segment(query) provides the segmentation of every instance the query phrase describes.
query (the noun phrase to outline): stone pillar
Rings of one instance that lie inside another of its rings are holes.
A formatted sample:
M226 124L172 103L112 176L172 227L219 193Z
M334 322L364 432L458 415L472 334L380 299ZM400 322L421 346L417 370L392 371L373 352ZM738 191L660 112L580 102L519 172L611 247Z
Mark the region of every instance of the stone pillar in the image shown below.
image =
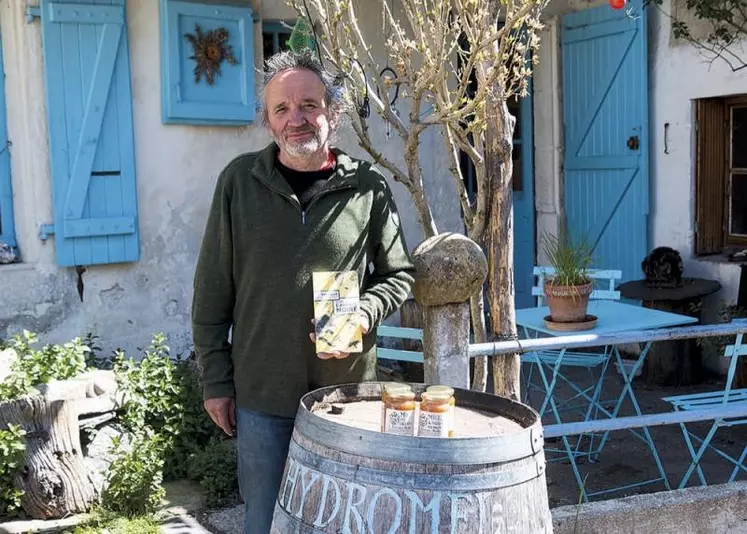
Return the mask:
M445 384L453 387L470 388L470 371L468 354L470 315L469 298L481 288L486 278L488 267L486 257L478 244L463 235L454 233L442 233L424 241L413 251L413 259L417 272L412 291L415 298L422 307L424 316L424 331L423 344L425 381L429 384Z

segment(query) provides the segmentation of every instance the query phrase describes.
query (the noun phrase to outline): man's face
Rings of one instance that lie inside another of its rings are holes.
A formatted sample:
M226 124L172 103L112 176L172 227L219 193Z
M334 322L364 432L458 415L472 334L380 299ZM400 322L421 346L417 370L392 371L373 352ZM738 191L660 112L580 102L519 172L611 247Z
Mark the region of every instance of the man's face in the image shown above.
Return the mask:
M323 83L314 72L304 69L295 69L282 72L274 77L267 86L265 92L265 102L268 118L268 125L271 135L282 151L295 158L316 154L326 147L333 124L330 120L329 111L325 102L325 91Z

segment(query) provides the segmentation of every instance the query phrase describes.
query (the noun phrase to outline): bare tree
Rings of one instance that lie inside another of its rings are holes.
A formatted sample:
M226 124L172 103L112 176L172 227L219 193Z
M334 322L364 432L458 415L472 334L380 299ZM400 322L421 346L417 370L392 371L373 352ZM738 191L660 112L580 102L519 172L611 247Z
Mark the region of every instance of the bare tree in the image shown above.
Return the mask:
M439 233L424 191L424 179L418 150L422 133L430 127L440 128L451 162L451 171L458 195L467 236L482 246L489 260L488 298L493 332L501 337L516 337L513 270L512 151L515 119L509 112L508 103L512 98L525 96L532 69L538 58L540 15L549 0L365 0L367 6L379 5L383 24L362 24L356 8L362 5L351 0L306 0L293 4L302 16L314 21L319 54L338 69L355 100L350 117L361 147L411 193L426 239ZM367 107L371 104L403 141L404 168L388 158L372 142ZM492 369L497 394L519 398L519 357L496 358ZM470 300L475 340L480 343L487 340L482 292ZM468 156L477 184L474 199L468 194L462 170L461 154ZM477 361L473 389L486 390L487 361ZM369 42L384 29L387 58L378 58ZM408 115L400 116L390 103L393 90L407 101Z

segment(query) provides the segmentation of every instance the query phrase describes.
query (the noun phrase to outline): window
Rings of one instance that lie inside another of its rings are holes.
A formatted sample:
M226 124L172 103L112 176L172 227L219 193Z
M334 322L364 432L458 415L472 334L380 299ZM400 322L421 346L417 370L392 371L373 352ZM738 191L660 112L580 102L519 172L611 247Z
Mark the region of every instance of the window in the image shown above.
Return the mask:
M696 229L696 254L716 254L747 247L747 95L737 97L704 99L696 101Z
M263 58L266 59L275 54L282 51L288 50L287 40L290 35L295 22L291 21L286 23L279 21L264 21L262 31Z

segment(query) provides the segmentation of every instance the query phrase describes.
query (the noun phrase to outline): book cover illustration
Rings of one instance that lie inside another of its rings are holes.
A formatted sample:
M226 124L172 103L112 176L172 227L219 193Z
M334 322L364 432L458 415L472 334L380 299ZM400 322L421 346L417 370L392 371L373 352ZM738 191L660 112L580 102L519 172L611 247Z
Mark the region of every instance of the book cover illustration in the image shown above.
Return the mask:
M339 271L335 272L313 272L314 309L316 342L316 352L335 352L358 353L362 352L362 333L360 325L359 302L359 283L356 271Z

